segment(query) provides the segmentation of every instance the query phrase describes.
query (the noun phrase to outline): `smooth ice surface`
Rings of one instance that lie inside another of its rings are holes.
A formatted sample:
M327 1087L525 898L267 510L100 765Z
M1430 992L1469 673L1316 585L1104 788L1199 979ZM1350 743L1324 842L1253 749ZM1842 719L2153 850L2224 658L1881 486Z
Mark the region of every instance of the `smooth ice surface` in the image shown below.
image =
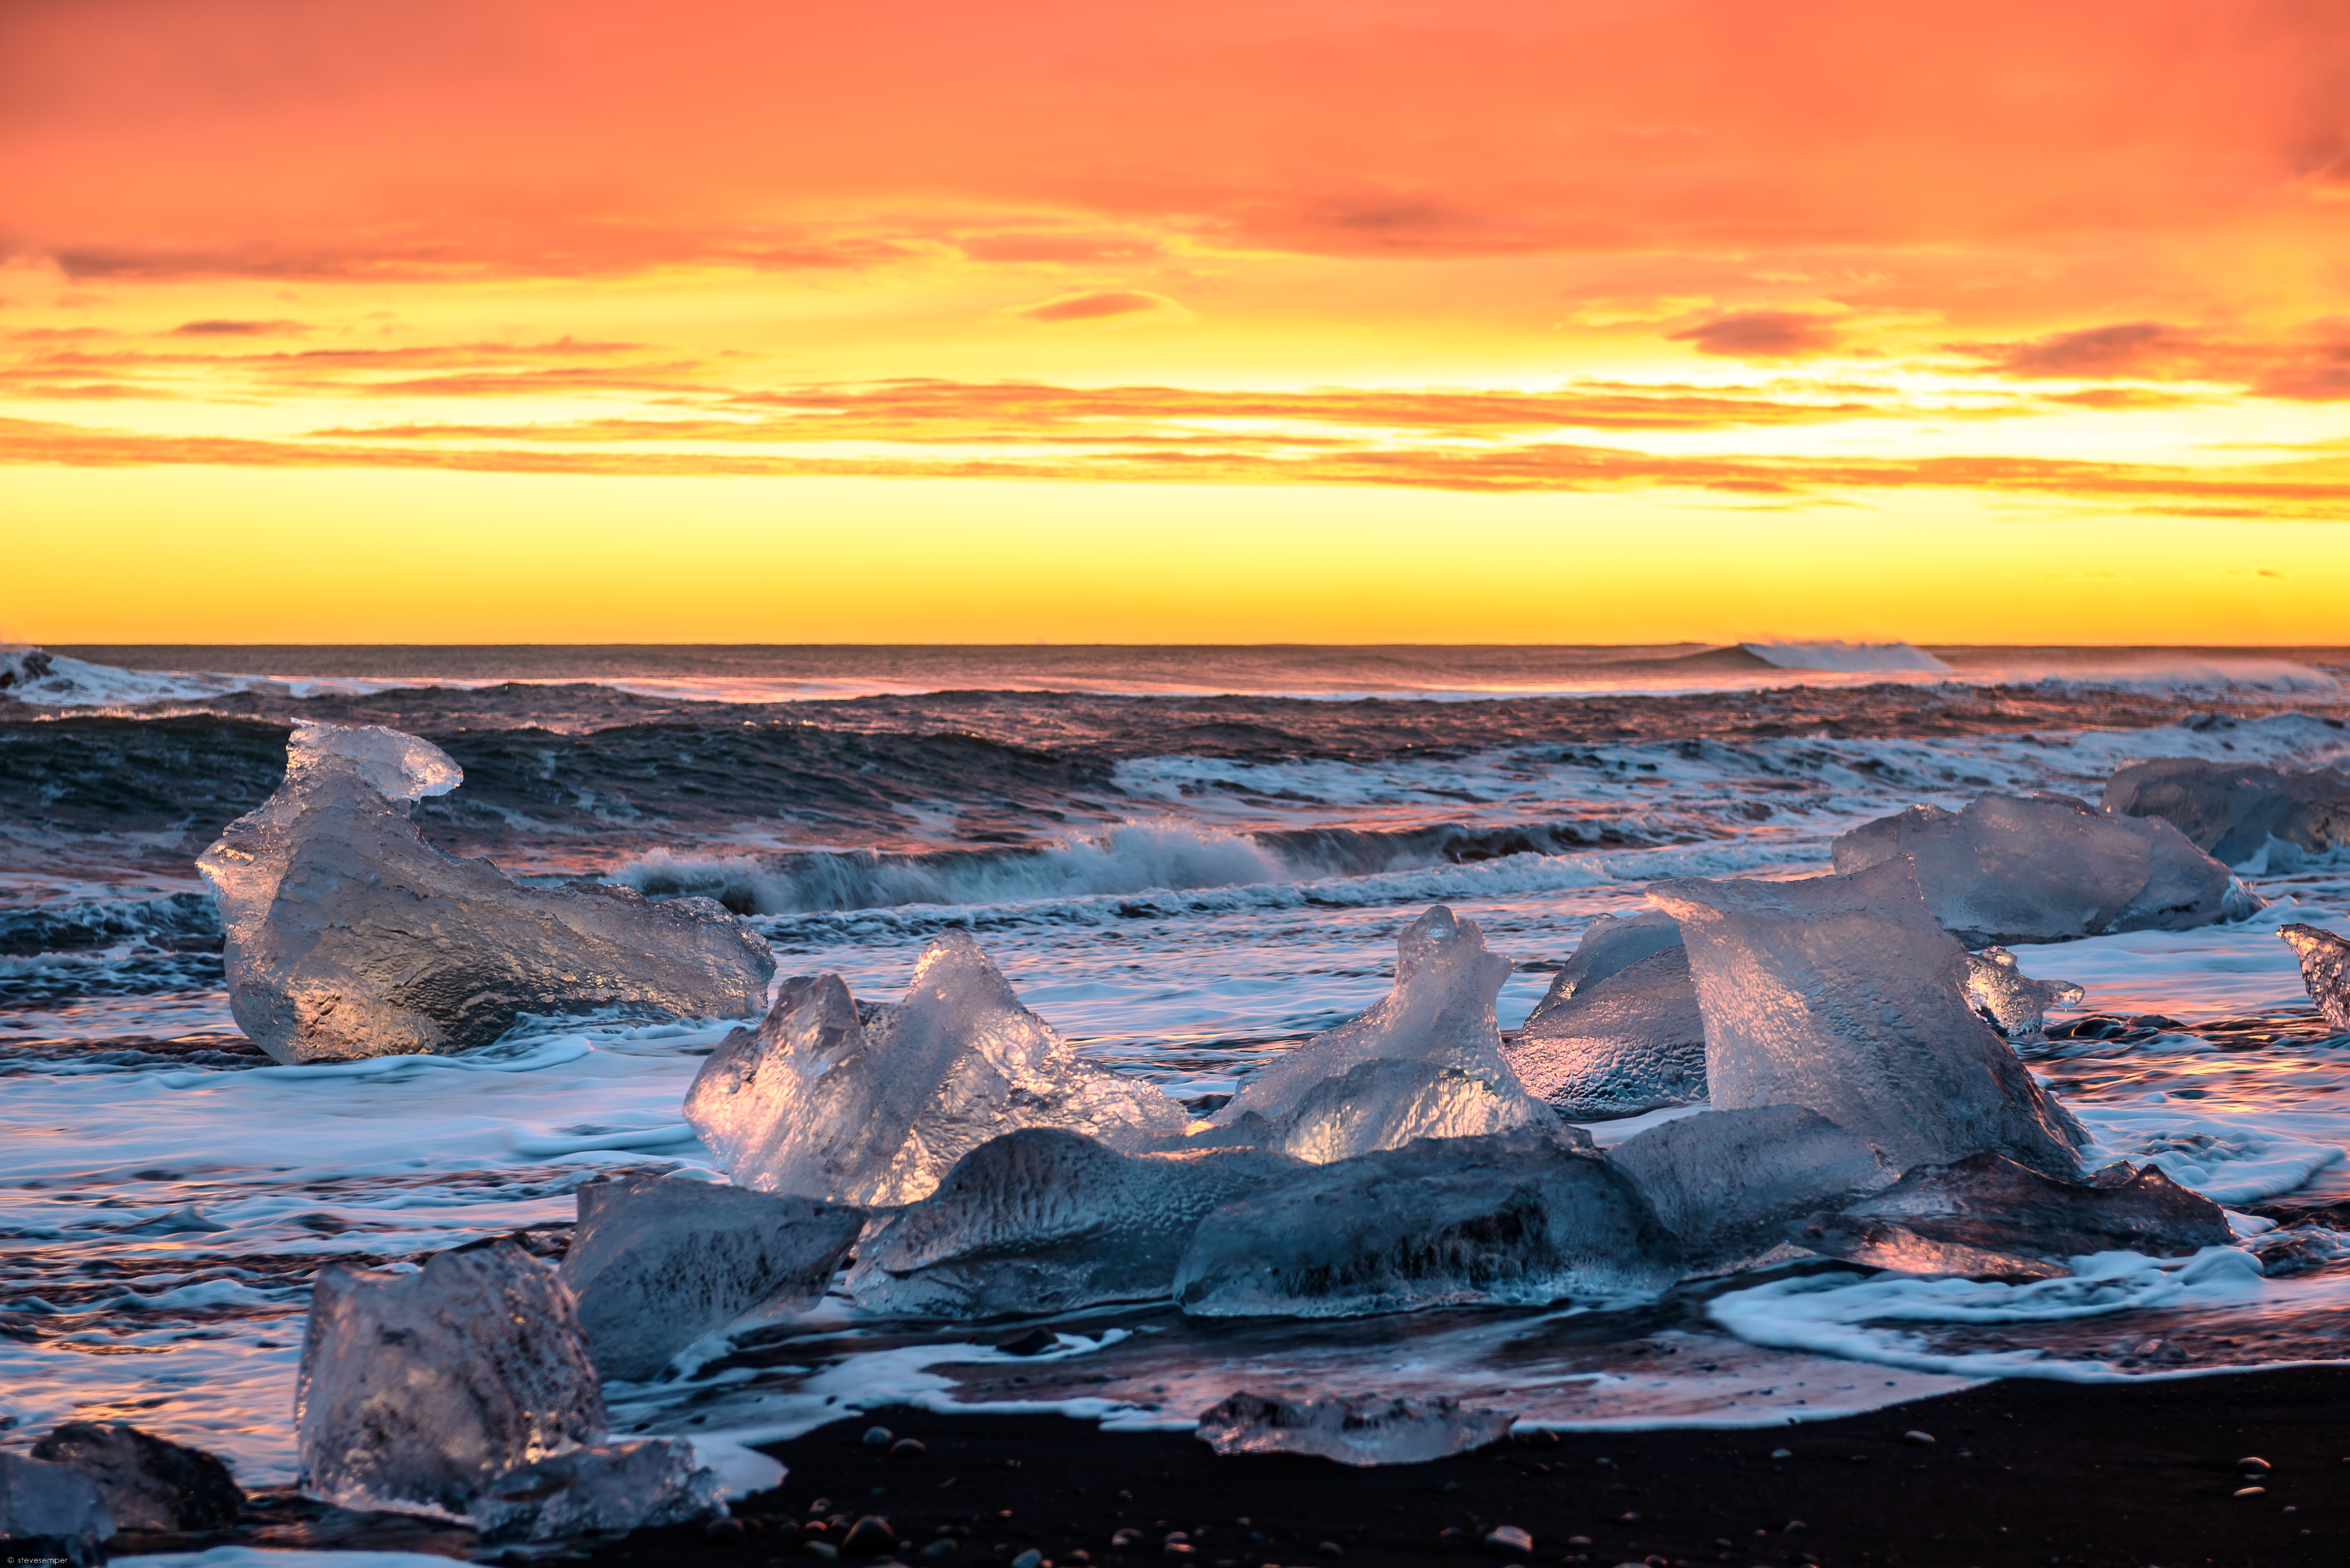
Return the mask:
M1362 1401L1330 1398L1294 1401L1240 1391L1201 1414L1197 1434L1219 1454L1308 1453L1356 1467L1421 1463L1483 1447L1507 1437L1513 1417L1509 1412L1466 1407L1451 1398Z
M1182 1106L1153 1085L1087 1063L1050 1025L1022 1005L1006 981L967 934L950 930L923 950L903 1000L861 1022L858 1006L838 976L793 977L758 1028L736 1031L707 1060L685 1098L685 1116L739 1185L879 1208L912 1202L928 1195L954 1163L984 1142L1024 1127L1062 1127L1117 1145L1181 1132L1190 1120Z
M1585 990L1664 950L1682 945L1678 922L1661 910L1645 909L1625 916L1603 915L1591 921L1572 954L1557 972L1525 1023L1530 1028Z
M872 1312L920 1316L983 1317L1019 1313L1051 1314L1104 1303L1161 1299L1170 1294L1179 1261L1206 1215L1297 1167L1285 1158L1246 1147L1128 1157L1063 1128L1031 1128L996 1138L963 1157L931 1195L900 1211L861 1247L845 1288L857 1306Z
M589 1182L577 1189L578 1222L558 1273L577 1297L578 1318L600 1377L640 1380L654 1376L685 1345L754 1309L801 1311L818 1301L865 1222L863 1210L795 1196L768 1194L689 1179L636 1177Z
M2350 940L2303 922L2281 926L2279 935L2298 959L2309 998L2330 1025L2337 1031L2350 1032Z
M29 1550L36 1542L49 1550L62 1550L75 1563L99 1561L97 1544L114 1534L117 1527L106 1509L96 1479L78 1468L0 1451L0 1541L20 1542Z
M607 885L544 889L523 887L484 860L458 859L429 846L407 815L410 802L455 788L462 776L452 760L429 742L386 729L307 724L293 732L285 780L263 806L233 823L197 863L220 897L232 1010L246 1035L284 1064L463 1050L493 1043L524 1013L565 1013L629 1003L690 1016L746 1014L762 1002L775 963L764 941L712 900L650 902L633 889Z
M690 1440L665 1437L575 1449L514 1469L487 1484L473 1502L471 1517L484 1544L558 1540L594 1532L688 1524L717 1517L724 1511L716 1474L700 1465Z
M2111 815L2069 795L2044 794L2024 796L1985 794L1956 814L1929 803L1866 824L1835 839L1832 857L1837 873L1856 873L1906 855L1914 863L1917 881L1936 919L1970 945L2039 941L2137 929L2182 929L2251 914L2259 902L2215 860L2164 819Z
M2282 872L2309 855L2324 855L2350 841L2350 774L2336 767L2289 772L2259 763L2216 763L2200 758L2162 757L2124 763L2107 783L2101 801L2106 811L2132 816L2158 816L2169 821L2199 848L2230 867L2261 857L2263 869Z
M2050 1008L2074 1005L2084 1001L2085 988L2068 981L2034 980L2020 971L2016 956L2005 948L1992 947L1967 956L1966 996L1976 1012L2011 1041L2036 1038L2043 1029L2045 1013Z
M1610 1296L1658 1288L1679 1272L1674 1243L1634 1185L1598 1156L1538 1132L1427 1140L1297 1172L1217 1211L1202 1223L1179 1269L1174 1293L1186 1312L1201 1315L1331 1317L1473 1303L1537 1304L1574 1296Z
M1706 1024L1711 1104L1722 1110L1791 1104L1806 1106L1867 1141L1897 1169L1994 1151L2068 1178L2079 1169L2074 1149L2086 1137L1964 998L1965 952L1929 913L1906 861L1893 859L1857 873L1783 882L1679 880L1656 885L1649 896L1681 920Z
M245 1501L226 1466L216 1456L163 1439L127 1425L68 1422L44 1437L30 1451L35 1459L72 1465L89 1474L99 1486L108 1514L119 1529L189 1532L219 1529L233 1524Z
M1211 1120L1315 1164L1403 1146L1417 1138L1473 1137L1551 1123L1550 1113L1525 1090L1502 1051L1494 1001L1511 969L1508 960L1487 950L1481 929L1439 904L1410 922L1399 936L1395 984L1388 996L1356 1018L1316 1036L1250 1076Z
M1892 1178L1865 1140L1799 1106L1771 1106L1748 1109L1703 1112L1654 1127L1609 1151L1609 1163L1631 1180L1698 1268L1716 1268L1785 1250L1784 1223L1888 1184Z
M1704 1020L1690 974L1689 958L1674 926L1674 941L1596 980L1586 980L1562 1002L1544 1001L1517 1038L1503 1044L1503 1053L1528 1089L1566 1117L1586 1120L1632 1116L1666 1106L1696 1103L1706 1097Z
M509 1241L438 1253L414 1274L329 1266L317 1276L295 1403L306 1493L344 1507L422 1512L463 1520L485 1485L501 1474L601 1437L605 1423L602 1398L570 1292L548 1267Z

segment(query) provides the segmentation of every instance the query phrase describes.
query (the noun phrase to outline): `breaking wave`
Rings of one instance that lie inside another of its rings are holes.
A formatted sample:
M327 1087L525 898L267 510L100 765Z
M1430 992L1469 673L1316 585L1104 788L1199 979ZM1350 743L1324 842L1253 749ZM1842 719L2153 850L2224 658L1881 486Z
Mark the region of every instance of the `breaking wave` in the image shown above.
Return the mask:
M1951 664L1908 642L1877 644L1839 641L1814 642L1744 642L1739 647L1774 668L1794 670L1814 670L1850 673L1899 672L1955 673Z

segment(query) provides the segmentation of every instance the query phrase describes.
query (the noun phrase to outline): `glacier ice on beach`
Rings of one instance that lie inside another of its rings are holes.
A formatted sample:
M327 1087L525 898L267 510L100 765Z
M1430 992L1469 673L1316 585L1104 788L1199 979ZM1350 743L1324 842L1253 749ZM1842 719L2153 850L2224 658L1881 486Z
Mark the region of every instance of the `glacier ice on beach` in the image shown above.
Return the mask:
M1576 997L1581 992L1662 950L1683 945L1678 922L1662 911L1643 909L1627 916L1599 915L1590 922L1573 953L1556 972L1545 992L1527 1019L1530 1027Z
M78 1565L103 1561L103 1542L118 1531L104 1504L97 1480L80 1468L0 1451L0 1540L11 1546L10 1561L62 1561Z
M1220 1455L1281 1453L1310 1454L1356 1467L1427 1462L1487 1446L1507 1437L1514 1417L1508 1412L1463 1407L1452 1397L1368 1399L1330 1397L1290 1400L1240 1391L1201 1413L1197 1434Z
M791 977L757 1028L733 1031L704 1063L685 1096L685 1116L739 1186L875 1207L908 1204L927 1196L958 1159L989 1140L1026 1127L1066 1127L1118 1147L1181 1134L1190 1120L1182 1106L1154 1086L1086 1062L1049 1024L1026 1008L970 936L951 930L924 950L903 1001L874 1010L868 1022L838 975Z
M639 1381L656 1376L676 1353L696 1339L757 1308L777 1311L805 1308L817 1302L865 1223L863 1210L795 1196L769 1194L681 1177L641 1177L587 1182L577 1190L578 1222L558 1273L577 1296L578 1317L600 1376Z
M1804 1106L1863 1138L1897 1169L1991 1150L2055 1176L2074 1177L2086 1135L2031 1075L2004 1039L1976 1015L1964 995L1965 951L1929 913L1907 861L1894 858L1856 873L1789 881L1679 879L1656 884L1649 896L1680 920L1706 1023L1711 1104L1722 1110L1783 1105Z
M1893 1177L1865 1141L1811 1110L1796 1106L1768 1106L1745 1109L1700 1112L1654 1127L1609 1151L1609 1162L1638 1189L1663 1224L1681 1243L1692 1265L1712 1271L1756 1261L1785 1248L1784 1225L1888 1184Z
M699 1464L692 1443L681 1438L658 1438L577 1448L515 1468L487 1484L473 1502L470 1516L484 1544L549 1541L594 1533L696 1523L724 1513L718 1473Z
M1526 1087L1562 1115L1580 1121L1627 1116L1667 1106L1697 1103L1706 1098L1704 1022L1676 926L1676 940L1596 981L1586 981L1558 1004L1537 1010L1517 1038L1503 1044L1504 1054Z
M2334 1030L2350 1033L2350 940L2314 926L2296 922L2282 926L2278 935L2292 948L2299 961L2307 994L2327 1022Z
M2020 971L2015 955L2004 948L1994 946L1967 956L1966 996L1976 1012L2011 1041L2029 1040L2042 1033L2048 1008L2079 1003L2085 994L2083 988L2068 981L2034 980Z
M74 1466L90 1475L99 1487L109 1516L120 1529L188 1532L224 1529L234 1523L247 1500L227 1467L218 1457L126 1425L73 1421L63 1424L31 1447L32 1458Z
M2172 823L2200 849L2230 867L2259 858L2262 868L2271 873L2288 869L2306 855L2323 855L2350 841L2350 774L2334 766L2291 773L2260 763L2219 763L2189 757L2161 757L2129 763L2116 769L2105 787L2102 803L2106 811L2135 817L2158 816Z
M765 942L714 901L689 898L652 904L632 889L609 886L526 888L484 860L459 859L429 846L408 815L412 801L454 789L463 776L453 761L428 742L382 728L303 724L292 732L286 778L263 806L232 823L197 863L220 897L232 1010L241 1029L280 1063L454 1052L492 1043L524 1013L559 1013L630 1003L696 1017L755 1012L775 966Z
M962 1158L931 1195L899 1212L862 1245L845 1288L860 1309L898 1314L964 1318L1058 1312L1102 1303L1159 1299L1170 1294L1182 1253L1205 1215L1298 1167L1287 1158L1249 1147L1128 1156L1064 1128L1029 1128L995 1138Z
M1958 814L1928 804L1865 824L1835 839L1831 849L1836 873L1853 874L1905 856L1914 863L1916 881L1937 921L1970 945L2053 941L2118 931L2187 929L2246 916L2261 908L2260 900L2168 822L2159 817L2113 816L2067 794L1982 794Z
M1608 1296L1659 1288L1679 1274L1678 1250L1632 1182L1596 1153L1532 1129L1509 1134L1416 1142L1297 1171L1220 1209L1201 1223L1178 1269L1174 1294L1186 1312L1196 1315L1333 1317L1466 1304L1537 1304L1576 1295Z

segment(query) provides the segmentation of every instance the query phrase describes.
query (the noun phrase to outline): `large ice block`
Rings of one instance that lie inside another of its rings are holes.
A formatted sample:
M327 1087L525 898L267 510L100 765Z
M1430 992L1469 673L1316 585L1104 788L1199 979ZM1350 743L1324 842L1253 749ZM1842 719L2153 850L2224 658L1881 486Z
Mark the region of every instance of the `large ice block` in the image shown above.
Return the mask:
M157 1532L195 1532L227 1528L234 1522L246 1500L226 1464L212 1453L170 1441L130 1426L77 1421L63 1424L31 1447L32 1458L76 1467L90 1475L99 1487L107 1512L118 1528Z
M2171 822L2196 846L2230 867L2257 860L2262 870L2272 873L2288 869L2307 855L2324 854L2350 842L2350 774L2333 767L2290 773L2253 762L2222 764L2190 758L2165 757L2127 763L2116 770L2106 785L2102 804L2107 811L2135 817L2158 816Z
M1503 1049L1526 1088L1566 1117L1581 1121L1628 1116L1661 1107L1697 1103L1707 1098L1703 1017L1690 976L1688 954L1673 927L1674 941L1596 981L1585 981L1564 1000L1534 1013L1520 1035Z
M1896 1169L1995 1151L2061 1178L2075 1176L2085 1132L2041 1087L2003 1038L1974 1013L1964 994L1965 950L1929 914L1906 859L1894 859L1856 873L1790 881L1683 879L1656 884L1649 896L1681 921L1706 1025L1710 1102L1719 1110L1788 1105L1806 1106L1866 1141Z
M837 976L793 977L759 1026L733 1032L703 1064L686 1096L685 1116L739 1186L875 1207L911 1203L928 1195L959 1158L993 1138L1026 1127L1063 1127L1120 1147L1181 1133L1190 1119L1182 1106L1154 1086L1086 1062L1045 1021L1027 1010L969 935L951 931L923 951L904 1000L861 1020L858 1005Z
M640 1381L654 1376L688 1344L755 1309L786 1312L816 1304L858 1236L866 1218L862 1210L677 1177L593 1180L578 1189L578 1222L559 1272L575 1295L596 1368L602 1377Z
M1994 946L1967 956L1966 996L1977 1013L2012 1041L2031 1040L2043 1033L2045 1012L2050 1007L2079 1003L2085 994L2082 987L2068 981L2035 980L2021 972L2015 954L2004 948Z
M902 1210L863 1244L845 1288L859 1308L895 1314L964 1318L1059 1312L1103 1303L1161 1299L1170 1294L1178 1262L1204 1216L1298 1167L1290 1159L1249 1147L1128 1156L1064 1128L1029 1128L995 1138L960 1159L931 1195Z
M413 1275L329 1265L317 1273L296 1383L296 1412L302 1488L307 1494L347 1508L420 1512L463 1520L485 1487L503 1473L598 1439L606 1425L602 1398L571 1293L550 1268L511 1241L501 1240L439 1252Z
M2043 794L2026 796L1981 794L1959 814L1929 804L1868 823L1835 839L1832 847L1835 870L1849 875L1907 855L1914 862L1917 881L1936 919L1970 946L2047 941L2136 929L2183 929L2251 914L2262 901L2165 819L2111 815L2071 796Z
M2332 1028L2350 1033L2350 940L2314 926L2297 922L2281 926L2279 935L2298 956L2308 995Z
M1692 1267L1711 1272L1766 1257L1785 1245L1784 1225L1888 1184L1893 1178L1864 1139L1799 1106L1769 1106L1746 1109L1700 1112L1654 1127L1609 1151L1609 1162L1630 1179L1687 1252Z
M241 1029L281 1063L460 1051L493 1042L523 1013L557 1013L632 1003L683 1015L738 1015L757 1011L775 966L765 942L714 901L692 898L653 903L622 887L525 888L484 860L456 858L427 845L407 814L413 800L454 789L463 777L454 762L429 742L384 728L302 724L292 732L286 778L264 805L232 824L197 863L220 897L232 1010Z
M470 1516L484 1544L549 1541L597 1533L694 1523L723 1514L721 1479L714 1470L700 1467L691 1440L666 1437L575 1449L511 1469L489 1483L473 1502Z
M7 1543L9 1561L86 1564L104 1562L103 1542L118 1532L94 1477L79 1468L0 1451L0 1541Z
M1308 1453L1356 1467L1421 1463L1484 1447L1507 1437L1514 1417L1510 1412L1463 1407L1452 1397L1371 1399L1320 1398L1295 1400L1263 1397L1243 1390L1201 1413L1197 1434L1219 1454Z
M1439 905L1411 922L1399 936L1397 976L1389 994L1366 1012L1257 1070L1211 1120L1218 1128L1243 1129L1281 1151L1317 1164L1406 1144L1417 1138L1481 1136L1554 1122L1552 1113L1524 1089L1501 1049L1494 999L1511 970L1507 960L1486 950L1479 927Z
M1331 1317L1464 1304L1534 1304L1576 1296L1611 1296L1660 1287L1680 1273L1679 1251L1631 1180L1595 1153L1530 1129L1507 1135L1419 1141L1293 1173L1216 1211L1200 1225L1176 1274L1175 1295L1188 1314L1214 1316Z
M1599 916L1591 922L1573 953L1558 971L1526 1022L1530 1027L1587 989L1660 951L1683 945L1677 921L1661 910L1643 909L1627 916Z

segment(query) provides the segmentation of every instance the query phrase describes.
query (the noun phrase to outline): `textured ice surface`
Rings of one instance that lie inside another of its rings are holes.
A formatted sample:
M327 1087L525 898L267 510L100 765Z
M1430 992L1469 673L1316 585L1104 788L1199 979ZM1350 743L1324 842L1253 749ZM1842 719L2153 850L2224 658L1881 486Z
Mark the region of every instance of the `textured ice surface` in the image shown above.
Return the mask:
M1357 1467L1427 1462L1496 1442L1508 1435L1513 1417L1508 1412L1466 1407L1450 1397L1349 1400L1336 1397L1296 1400L1261 1397L1243 1390L1201 1413L1197 1433L1219 1454L1308 1453Z
M2004 948L1991 947L1967 956L1966 997L1976 1012L2011 1041L2032 1039L2042 1033L2047 1008L2079 1003L2085 994L2083 988L2068 981L2034 980L2020 972L2015 955Z
M2175 1257L2232 1242L2233 1234L2220 1205L2175 1183L2155 1166L2110 1165L2086 1183L2057 1181L1993 1154L1979 1154L1959 1161L1911 1169L1896 1184L1830 1216L1820 1216L1799 1228L1800 1241L1813 1249L1867 1265L1907 1272L2013 1277L2057 1277L2068 1272L2067 1259L2115 1250Z
M1706 1099L1705 1040L1702 1013L1690 975L1688 954L1673 925L1674 941L1596 980L1586 980L1555 1005L1547 996L1518 1038L1504 1044L1504 1054L1527 1088L1563 1115L1579 1121L1619 1117Z
M1715 1270L1785 1248L1784 1225L1888 1184L1892 1178L1865 1140L1799 1105L1772 1106L1705 1112L1655 1126L1608 1152L1610 1163L1638 1188L1664 1226L1680 1241L1694 1267Z
M1983 794L1957 814L1928 804L1863 825L1834 841L1833 858L1837 873L1857 872L1905 855L1914 861L1918 883L1935 919L1970 945L2048 940L2138 929L2182 929L2251 914L2261 901L2164 819L2111 815L2067 794L2024 795Z
M129 1426L75 1421L63 1424L31 1448L34 1459L71 1465L88 1473L99 1486L107 1511L118 1529L186 1532L223 1529L234 1523L245 1500L227 1466L213 1454L166 1440Z
M2280 927L2279 935L2298 956L2307 993L2329 1024L2338 1031L2350 1032L2350 940L2306 923L2292 923Z
M905 1315L959 1317L1053 1313L1099 1303L1164 1298L1170 1293L1179 1261L1205 1215L1298 1167L1286 1158L1249 1147L1139 1156L1122 1155L1084 1136L1055 1128L1030 1128L998 1137L960 1159L931 1195L902 1210L860 1249L846 1287L858 1307Z
M1783 882L1684 879L1656 884L1650 896L1681 920L1706 1023L1710 1102L1720 1110L1785 1105L1805 1106L1866 1140L1896 1169L1995 1151L2056 1176L2074 1177L2085 1132L2042 1088L2004 1040L1972 1012L1963 992L1966 952L1929 915L1907 861L1896 859L1854 874Z
M317 1272L297 1380L296 1411L305 1492L344 1507L426 1512L463 1519L484 1487L505 1471L600 1438L605 1422L601 1396L570 1291L548 1267L509 1241L439 1252L419 1272L405 1274L330 1266Z
M1680 947L1682 940L1678 923L1669 915L1658 910L1642 910L1628 916L1599 916L1590 923L1577 947L1557 973L1526 1021L1529 1028L1588 988L1666 949Z
M0 1541L8 1543L10 1561L53 1561L59 1558L76 1564L102 1561L100 1542L116 1533L116 1526L106 1510L96 1479L80 1469L0 1451Z
M2195 758L2164 757L2129 763L2116 769L2105 788L2102 804L2107 811L2136 817L2158 816L2168 820L2198 846L2230 867L2259 858L2262 869L2270 874L2288 869L2306 854L2323 854L2350 841L2350 774L2334 767L2291 773L2258 763L2217 763Z
M759 1026L733 1033L705 1062L686 1096L685 1116L740 1186L878 1207L911 1203L928 1195L955 1162L984 1142L1025 1127L1063 1127L1117 1146L1181 1133L1190 1119L1181 1106L1156 1087L1085 1062L1046 1023L1026 1009L970 936L951 930L923 951L903 1000L861 1022L858 1006L838 976L792 977Z
M636 1178L591 1181L577 1189L578 1222L559 1273L577 1297L578 1314L597 1370L602 1377L640 1380L652 1376L691 1342L756 1308L795 1311L817 1302L864 1224L863 1210L795 1196L767 1194L683 1178Z
M1400 932L1396 980L1388 995L1359 1015L1257 1070L1212 1119L1217 1127L1232 1128L1299 1158L1322 1163L1404 1145L1417 1138L1482 1136L1555 1120L1544 1106L1525 1090L1501 1049L1494 999L1511 971L1508 960L1487 950L1480 928L1437 905Z
M554 1540L590 1533L692 1523L723 1514L718 1474L699 1465L692 1444L684 1438L660 1438L575 1449L510 1470L489 1483L473 1503L471 1517L484 1544Z
M1601 1157L1536 1131L1469 1138L1430 1139L1296 1172L1218 1210L1202 1222L1179 1268L1174 1293L1188 1313L1203 1315L1329 1317L1471 1303L1542 1303L1575 1295L1605 1296L1658 1288L1679 1274L1677 1249L1636 1187Z
M386 729L305 724L293 731L285 781L261 807L233 823L197 862L220 896L233 1012L245 1033L281 1063L466 1050L496 1040L522 1012L559 1013L634 1003L697 1017L755 1012L775 966L764 941L712 899L654 902L619 886L525 888L484 860L457 859L427 845L407 815L411 801L454 788L462 776L454 763L429 742Z

